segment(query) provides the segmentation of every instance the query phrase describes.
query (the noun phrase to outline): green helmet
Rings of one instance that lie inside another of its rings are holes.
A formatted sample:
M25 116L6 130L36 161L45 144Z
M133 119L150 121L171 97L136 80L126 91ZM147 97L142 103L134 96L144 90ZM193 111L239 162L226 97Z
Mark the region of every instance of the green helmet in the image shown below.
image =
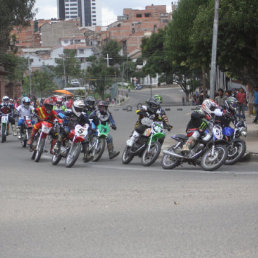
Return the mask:
M161 104L163 101L162 97L159 95L157 94L153 96L154 99Z

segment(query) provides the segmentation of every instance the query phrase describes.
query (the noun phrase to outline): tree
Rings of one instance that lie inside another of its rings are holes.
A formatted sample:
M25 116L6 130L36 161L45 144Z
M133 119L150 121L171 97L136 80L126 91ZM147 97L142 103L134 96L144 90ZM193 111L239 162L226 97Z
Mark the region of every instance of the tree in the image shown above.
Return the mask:
M54 75L45 69L42 70L38 70L33 72L31 76L32 91L35 96L39 97L43 97L51 95L56 86L53 81ZM25 94L29 94L30 90L29 77L27 76L24 81L23 90L23 91Z
M101 54L103 59L107 58L107 54L109 58L110 58L108 62L110 63L108 64L112 66L116 64L121 64L124 59L119 53L121 49L121 47L117 42L113 40L110 40L106 42L102 48Z
M64 72L65 74L65 78L66 82L73 78L80 78L81 76L80 61L75 57L76 55L76 51L74 50L65 49L62 58L60 58L56 59L57 66L54 69L57 75L61 77L64 76Z
M32 11L35 1L36 0L0 0L0 7L1 5L0 12L0 63L3 63L3 57L5 54L11 42L10 43L10 38L9 36L13 26L20 26L18 25L24 26L28 25L32 18L33 18L34 14Z

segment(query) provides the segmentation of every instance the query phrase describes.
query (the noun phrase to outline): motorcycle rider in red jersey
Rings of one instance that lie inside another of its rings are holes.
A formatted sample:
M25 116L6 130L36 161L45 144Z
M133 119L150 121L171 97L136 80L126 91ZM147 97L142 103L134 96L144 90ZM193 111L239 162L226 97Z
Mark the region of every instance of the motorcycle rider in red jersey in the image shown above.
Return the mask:
M38 117L39 118L39 122L35 124L33 128L31 133L30 138L27 143L30 147L31 152L32 150L32 148L31 147L35 136L38 131L42 126L42 122L47 120L48 121L53 122L56 118L60 124L61 122L62 124L62 119L58 118L58 114L53 110L54 103L52 99L45 99L42 106L38 108L35 109L35 113ZM52 137L50 153L53 154L53 148L57 141L57 137L51 130L50 134Z

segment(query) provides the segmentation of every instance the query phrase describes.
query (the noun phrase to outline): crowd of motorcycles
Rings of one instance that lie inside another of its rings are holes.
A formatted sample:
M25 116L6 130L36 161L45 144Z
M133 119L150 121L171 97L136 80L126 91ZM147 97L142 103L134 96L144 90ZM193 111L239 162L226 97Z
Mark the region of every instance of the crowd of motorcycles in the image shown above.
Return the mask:
M164 150L161 160L161 164L164 169L173 169L185 163L196 166L200 166L207 171L211 171L220 168L223 164L230 165L234 164L243 157L246 151L246 144L242 137L247 135L247 127L244 119L235 119L231 125L224 127L216 120L216 116L214 115L206 122L209 124L196 143L187 154L182 152L182 148L189 138L189 135L179 134L170 136L176 143ZM78 124L74 127L63 141L60 148L52 153L52 164L57 165L63 158L65 161L65 166L70 168L75 164L83 150L83 143L87 142L88 148L88 152L91 153L91 161L97 162L101 158L106 146L106 141L110 131L110 126L108 122L101 122L96 126L94 134L89 135L89 125L82 126ZM166 135L166 123L163 121L156 121L148 117L142 117L141 122L146 128L139 138L134 142L132 146L126 146L122 154L122 164L129 164L136 156L140 157L143 166L150 166L156 161L162 152L162 148ZM46 152L46 143L48 138L50 139L52 134L58 135L62 126L57 120L51 121L42 121L42 126L35 136L33 143L31 159L38 163L43 153ZM30 137L33 126L33 117L29 116L25 116L23 125L20 131L19 140L24 148L27 146L27 142ZM1 142L6 142L9 131L9 114L1 113Z

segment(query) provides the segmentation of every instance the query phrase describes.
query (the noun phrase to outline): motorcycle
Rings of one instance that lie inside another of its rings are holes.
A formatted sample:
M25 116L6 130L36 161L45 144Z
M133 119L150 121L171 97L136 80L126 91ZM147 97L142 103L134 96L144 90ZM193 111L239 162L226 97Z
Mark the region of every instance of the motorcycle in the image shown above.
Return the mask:
M163 144L165 137L165 132L163 122L157 122L152 120L148 118L143 118L141 122L144 125L148 126L148 127L143 134L133 145L132 147L126 146L126 147L122 155L122 162L123 164L127 164L131 162L134 157L137 156L141 157L141 161L143 166L149 166L153 164L157 159L160 153L162 144Z
M94 135L91 141L90 140L89 150L92 151L93 159L94 162L97 162L102 156L104 152L106 143L106 139L110 131L109 125L106 121L106 123L99 123L99 125L97 127L97 135Z
M45 146L46 139L50 132L53 128L54 127L54 123L49 121L44 121L42 122L42 126L41 128L35 136L35 138L34 142L38 143L35 145L37 146L32 146L33 150L34 148L33 153L31 159L34 160L36 161L34 162L39 162L39 161L44 150Z
M243 121L239 121L235 123L235 128L229 127L224 127L223 129L223 133L225 140L229 143L228 148L228 155L225 161L225 164L230 165L234 164L243 157L246 151L246 144L244 140L239 137L244 136L248 135L247 134L247 130L246 123Z
M83 145L82 147L82 143L86 140L85 139L88 134L89 125L87 123L85 127L84 127L80 125L76 125L74 130L71 131L68 136L71 142L68 153L65 155L68 149L64 150L65 163L66 168L70 168L74 165L78 158L81 152ZM62 158L62 156L60 157L59 155L60 160ZM52 162L53 164L53 159Z
M227 143L223 140L222 127L218 125L214 125L211 121L209 124L209 129L206 130L192 149L188 155L182 155L182 147L186 142L191 135L186 136L181 134L170 136L179 143L173 145L167 150L163 150L162 167L165 169L172 169L178 166L183 163L187 163L193 165L200 165L204 170L209 171L215 170L223 165L227 157L228 152L227 147Z
M1 137L2 143L6 142L6 137L8 136L9 120L9 115L7 114L3 114L2 112L1 121Z
M32 122L32 118L29 116L25 116L24 119L24 123L21 128L21 138L20 140L22 147L26 147L28 139L29 139L32 129L33 125Z

